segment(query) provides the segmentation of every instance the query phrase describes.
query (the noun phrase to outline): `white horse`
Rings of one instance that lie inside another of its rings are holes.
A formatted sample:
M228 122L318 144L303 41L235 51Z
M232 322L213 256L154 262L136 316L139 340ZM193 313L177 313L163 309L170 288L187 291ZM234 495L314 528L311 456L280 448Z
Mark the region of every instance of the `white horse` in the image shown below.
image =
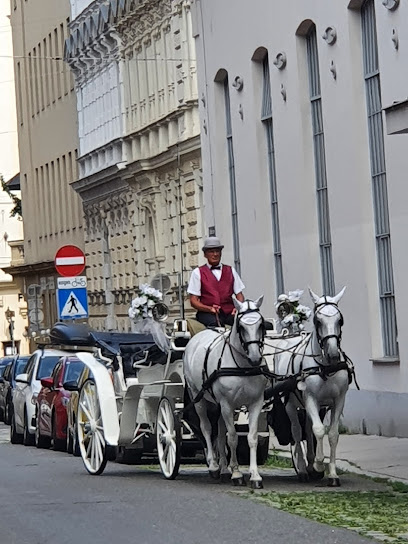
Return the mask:
M195 407L200 420L200 427L206 442L206 456L210 474L215 477L230 475L234 485L244 485L243 475L239 469L236 453L238 438L234 424L234 411L247 406L249 423L248 442L250 453L250 480L253 488L262 488L262 479L258 471L257 462L258 421L263 405L266 379L261 373L259 368L263 360L262 356L265 330L264 321L259 309L263 300L263 296L255 301L246 300L242 303L234 299L234 304L237 311L232 329L222 334L209 329L196 334L188 343L184 356L184 373L187 384L193 399L196 399ZM220 406L221 416L218 421L217 447L219 456L219 462L211 438L212 426L208 416L207 409L211 404ZM226 430L228 434L228 443L230 450L230 471L228 471L226 453ZM207 381L210 376L216 379ZM220 376L216 377L219 370Z
M324 476L324 468L323 440L325 433L325 427L321 419L322 407L330 408L331 418L328 428L328 437L330 448L330 455L328 485L333 487L341 485L336 470L336 451L339 435L339 420L342 413L349 384L349 371L340 347L343 321L342 315L337 305L345 292L345 287L335 296L318 296L309 289L314 305L314 330L312 334L292 337L272 342L275 349L274 364L274 372L279 375L298 375L297 391L290 393L286 403L286 410L291 423L292 436L295 443L294 454L294 461L297 467L299 478L303 481L313 478L317 479ZM299 408L305 408L306 414L307 466L305 461L302 443L303 433L299 418ZM316 440L316 449L315 451L313 437L310 426Z

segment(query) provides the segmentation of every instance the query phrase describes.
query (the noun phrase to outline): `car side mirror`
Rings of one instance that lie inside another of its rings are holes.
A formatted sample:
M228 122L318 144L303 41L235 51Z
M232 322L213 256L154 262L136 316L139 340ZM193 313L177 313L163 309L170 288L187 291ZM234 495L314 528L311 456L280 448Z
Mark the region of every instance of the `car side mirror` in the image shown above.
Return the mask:
M15 381L19 383L23 383L27 384L29 383L28 379L28 375L27 373L23 373L16 376Z
M49 377L45 377L47 378L42 378L40 381L42 386L45 388L53 389L54 382L53 378Z
M67 391L73 392L77 392L79 390L78 383L78 382L74 380L70 380L63 383L63 388Z

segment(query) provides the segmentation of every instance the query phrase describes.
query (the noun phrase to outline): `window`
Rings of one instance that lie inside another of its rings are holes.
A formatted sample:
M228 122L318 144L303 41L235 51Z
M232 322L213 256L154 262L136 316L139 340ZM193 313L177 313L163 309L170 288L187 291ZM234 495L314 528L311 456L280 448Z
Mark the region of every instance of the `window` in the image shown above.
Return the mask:
M239 240L238 219L237 198L236 187L235 168L233 144L232 130L231 113L229 87L228 75L226 75L223 82L226 120L226 135L227 141L228 163L229 172L230 190L232 225L234 261L234 266L239 274L241 269L240 260L240 249Z
M328 197L324 134L320 80L318 50L317 45L316 28L314 25L306 37L310 100L311 106L315 171L317 199L317 208L319 231L319 240L323 291L325 295L334 295L335 289L332 256L332 249Z
M361 10L362 24L362 42L368 125L370 153L372 188L378 270L378 279L383 346L384 355L390 357L398 357L397 327L395 306L393 272L391 248L385 155L380 76L378 58L377 38L375 8L373 0L366 0Z
M263 61L263 81L262 102L261 119L265 129L265 133L267 148L268 171L269 175L272 224L273 246L275 270L275 279L277 296L284 292L284 285L282 265L281 245L280 236L276 174L275 162L274 141L272 110L269 63L267 54Z
M20 119L20 125L22 126L24 122L23 106L22 91L22 86L21 67L21 63L17 61L17 83L18 105L18 111Z

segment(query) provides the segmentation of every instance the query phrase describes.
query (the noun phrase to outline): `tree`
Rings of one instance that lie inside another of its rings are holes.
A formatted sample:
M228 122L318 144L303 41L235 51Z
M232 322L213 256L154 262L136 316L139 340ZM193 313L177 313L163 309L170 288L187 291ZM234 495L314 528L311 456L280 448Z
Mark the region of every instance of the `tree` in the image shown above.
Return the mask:
M10 217L13 217L18 216L18 218L22 219L22 210L21 199L14 194L13 194L3 177L0 174L0 178L1 186L3 191L6 192L13 202L14 205L10 213Z

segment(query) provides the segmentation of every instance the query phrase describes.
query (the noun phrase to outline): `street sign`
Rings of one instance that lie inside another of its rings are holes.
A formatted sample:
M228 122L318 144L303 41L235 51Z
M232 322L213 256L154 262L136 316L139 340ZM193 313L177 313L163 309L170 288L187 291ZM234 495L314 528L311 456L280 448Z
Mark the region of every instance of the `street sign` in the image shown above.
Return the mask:
M85 269L85 255L81 249L76 246L70 245L65 245L58 249L55 258L55 266L58 273L65 277L71 277L78 276Z
M67 319L82 319L88 317L87 288L66 288L66 289L57 289L58 312L60 320Z
M86 276L77 276L75 277L63 277L57 278L57 285L58 289L69 289L82 288L86 288L87 284L87 280Z

